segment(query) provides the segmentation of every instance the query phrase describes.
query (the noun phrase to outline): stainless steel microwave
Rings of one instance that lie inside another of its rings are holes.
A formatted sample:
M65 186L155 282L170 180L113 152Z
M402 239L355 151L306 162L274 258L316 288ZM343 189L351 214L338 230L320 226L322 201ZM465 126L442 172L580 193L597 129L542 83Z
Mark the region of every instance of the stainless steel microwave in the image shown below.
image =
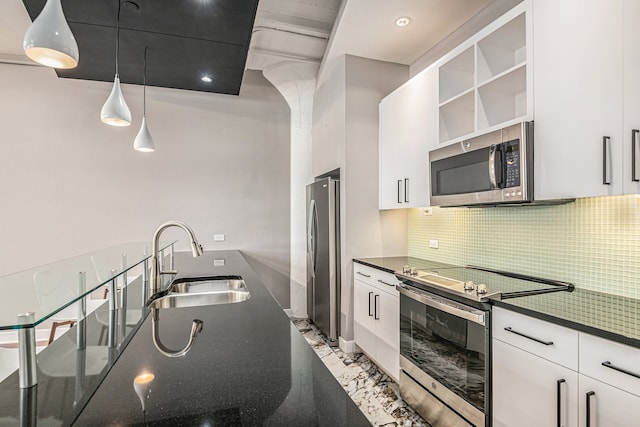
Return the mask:
M524 122L517 124L431 151L429 155L431 182L430 202L432 206L460 206L528 203L533 201L533 122Z

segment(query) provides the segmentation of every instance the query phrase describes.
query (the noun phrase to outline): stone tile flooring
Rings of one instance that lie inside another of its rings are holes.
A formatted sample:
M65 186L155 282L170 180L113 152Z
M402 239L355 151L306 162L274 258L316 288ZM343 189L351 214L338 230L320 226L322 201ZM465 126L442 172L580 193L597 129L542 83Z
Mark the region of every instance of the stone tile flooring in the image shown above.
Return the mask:
M384 373L363 354L346 354L336 347L331 347L327 344L326 337L305 319L292 319L292 321L307 341L354 401L360 408L372 425L390 427L396 426L409 427L429 427L422 417L413 411L399 396L398 384Z

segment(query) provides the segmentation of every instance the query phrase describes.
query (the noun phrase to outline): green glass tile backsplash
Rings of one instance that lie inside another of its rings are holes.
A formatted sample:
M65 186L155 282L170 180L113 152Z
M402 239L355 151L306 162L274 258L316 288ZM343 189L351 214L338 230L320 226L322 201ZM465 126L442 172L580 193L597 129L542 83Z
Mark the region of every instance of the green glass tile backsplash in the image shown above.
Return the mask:
M553 206L475 208L433 208L433 216L425 216L422 209L412 209L409 213L409 256L460 265L476 265L572 282L579 288L640 298L640 195L623 196L579 199L570 204ZM439 249L429 248L429 239L439 240Z

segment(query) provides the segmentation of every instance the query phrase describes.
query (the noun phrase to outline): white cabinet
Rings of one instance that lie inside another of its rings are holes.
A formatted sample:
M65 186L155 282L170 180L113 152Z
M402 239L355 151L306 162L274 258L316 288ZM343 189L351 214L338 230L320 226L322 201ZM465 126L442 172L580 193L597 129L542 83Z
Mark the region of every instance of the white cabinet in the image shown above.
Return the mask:
M379 209L387 209L429 206L429 181L428 154L429 150L435 148L437 107L436 95L437 76L435 70L425 70L382 100L379 107Z
M495 306L492 312L492 368L492 396L493 400L492 417L494 427L526 427L560 425L567 427L618 427L638 425L640 401L640 370L637 362L640 358L640 349L635 348L502 309Z
M354 335L356 344L378 365L398 382L399 374L399 297L395 286L398 282L394 275L372 268L354 263Z
M625 427L636 426L640 424L640 397L606 384L600 381L591 378L585 375L580 374L579 379L579 427Z
M636 194L640 192L640 77L640 27L636 22L640 14L640 2L636 0L623 0L623 60L624 119L623 140L623 161L622 194Z
M493 339L493 427L526 427L557 426L558 415L562 421L564 427L574 427L578 425L577 399L578 373L560 365L496 339Z
M533 5L534 86L535 194L535 199L549 199L613 195L622 193L623 149L623 93L622 0L534 0Z
M640 424L640 368L638 364L640 357L640 349L638 349L580 332L579 413L580 427L592 426L597 427L624 427Z
M493 407L492 418L494 427L531 427L556 425L559 418L563 427L576 427L578 423L577 401L578 379L578 332L537 319L496 307L492 310L492 329Z
M531 45L528 41L531 29L530 2L523 2L486 27L440 60L437 64L439 77L438 95L438 143L449 144L480 134L521 121L531 120L533 113L533 100L531 96Z

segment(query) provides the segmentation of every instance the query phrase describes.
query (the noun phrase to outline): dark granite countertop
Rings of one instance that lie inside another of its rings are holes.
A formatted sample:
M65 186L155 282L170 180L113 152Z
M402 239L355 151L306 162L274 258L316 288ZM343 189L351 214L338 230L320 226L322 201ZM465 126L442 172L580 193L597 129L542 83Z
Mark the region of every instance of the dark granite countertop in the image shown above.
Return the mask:
M271 425L366 426L370 424L281 309L239 251L216 251L192 259L189 254L176 254L176 266L182 276L239 275L243 277L251 294L251 299L241 303L213 306L160 310L160 335L165 345L171 348L182 348L187 340L192 320L198 318L204 322L203 330L189 353L179 358L168 358L159 353L152 342L151 321L147 318L75 422L78 426L124 425L149 425L186 426L197 425L236 426ZM146 411L142 411L141 402L133 387L135 377L145 373L155 374L145 403ZM225 259L225 266L214 268L214 259Z
M572 292L561 292L516 298L499 301L491 301L494 305L498 306L544 320L625 344L640 348L640 300L612 294L603 293L577 288ZM401 269L403 265L410 265L419 268L430 268L442 263L410 257L354 258L356 262L392 273Z

